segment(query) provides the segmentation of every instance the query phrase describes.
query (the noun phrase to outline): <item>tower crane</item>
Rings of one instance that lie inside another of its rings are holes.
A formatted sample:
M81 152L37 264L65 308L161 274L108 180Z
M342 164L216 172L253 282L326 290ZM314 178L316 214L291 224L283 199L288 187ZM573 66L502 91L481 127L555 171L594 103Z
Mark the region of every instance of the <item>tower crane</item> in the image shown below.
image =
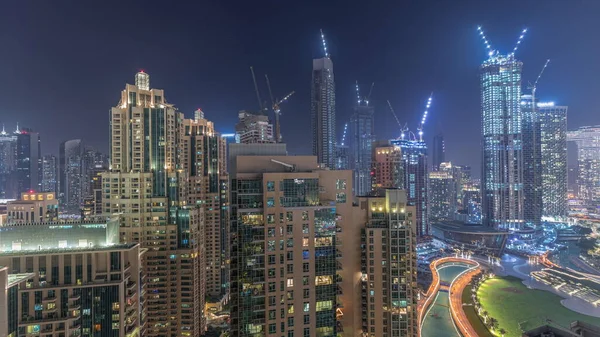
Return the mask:
M422 119L417 129L418 130L419 140L422 141L424 140L422 139L423 133L423 127L427 117L428 111L431 105L433 92L428 99L426 106L426 108L422 117Z
M548 59L544 65L536 80L533 84L529 84L528 87L531 91L533 103L535 104L535 94L537 89L537 85L541 77L544 72L550 61L550 59Z
M369 102L372 92L374 84L374 82L372 83L368 96L361 98L360 94L359 89L358 81L356 81L356 89L357 101L357 105L360 105L361 102L364 102L368 107Z
M365 101L368 106L370 99L374 85L374 83L373 81L368 95L369 96L367 96Z
M405 135L405 132L408 131L407 125L405 123L404 127L399 120L389 100L387 100L388 106L397 123L400 128L401 134L401 139L404 139Z
M264 109L262 101L260 95L258 87L256 80L254 71L252 66L250 66L250 68L252 76L256 94L259 105L260 113L263 113Z
M321 38L323 46L325 58L329 58L329 54L327 50L327 47L324 34L322 29L320 29Z
M279 122L281 111L280 105L288 100L296 91L292 91L281 99L276 101L273 97L272 91L268 75L265 74L265 77L269 92L271 100L272 107L275 117L275 139L276 143L280 143L281 141L280 120Z

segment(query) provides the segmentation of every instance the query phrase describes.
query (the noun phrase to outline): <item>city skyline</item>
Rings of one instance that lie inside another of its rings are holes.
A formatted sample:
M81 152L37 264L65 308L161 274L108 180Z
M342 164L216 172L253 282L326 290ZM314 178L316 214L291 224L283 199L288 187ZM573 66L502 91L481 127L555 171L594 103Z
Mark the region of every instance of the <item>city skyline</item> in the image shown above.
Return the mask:
M282 109L282 134L292 154L311 154L302 134L310 126L309 81L310 59L320 56L319 28L325 32L336 69L336 96L337 130L341 130L350 117L354 94L353 85L356 79L364 83L375 82L372 103L379 114L375 119L378 138L387 139L398 135L393 118L385 109L385 100L390 99L401 121L414 127L420 117L421 103L412 97L422 97L434 90L438 107L429 118L457 131L445 134L448 158L455 162L473 166L475 174L479 174L478 128L478 99L472 95L478 86L476 67L487 56L474 36L474 28L479 24L484 26L500 49L508 49L522 27L530 27L530 35L524 42L518 56L524 63L523 80L533 80L546 58L553 59L552 70L538 90L539 99L570 106L569 129L595 124L588 111L594 108L584 99L594 92L593 76L595 64L590 54L568 41L574 35L584 38L595 24L588 14L595 5L579 6L566 3L554 3L541 8L529 3L521 5L519 12L514 13L501 9L496 20L486 13L484 3L464 2L460 4L379 5L369 9L366 14L383 16L380 24L374 25L371 18L357 22L353 14L343 18L332 18L317 13L310 21L300 21L307 9L293 5L277 6L266 10L276 18L273 24L263 24L242 32L238 29L246 20L241 13L250 9L243 5L236 9L225 5L203 9L213 11L215 19L223 19L226 11L238 23L215 34L202 34L204 25L214 24L210 18L178 39L179 30L170 30L159 33L176 43L196 35L201 45L211 45L210 50L202 49L204 62L187 55L179 62L170 62L140 53L102 59L89 53L98 49L88 43L97 40L110 40L118 46L125 42L119 34L130 26L128 22L96 32L91 26L96 20L77 6L61 8L71 13L66 20L55 20L56 12L40 5L31 12L33 26L25 31L10 18L2 22L17 30L14 37L6 37L7 66L0 66L0 73L6 73L0 81L0 88L10 93L0 120L11 130L17 122L41 133L43 154L56 152L61 141L82 138L103 152L107 152L105 106L113 105L110 88L123 86L132 72L144 69L151 73L159 86L172 88L170 97L189 118L198 107L225 132L232 132L239 109L257 109L252 80L247 71L249 64L268 73L278 92L296 90L295 98ZM80 33L70 31L74 24L90 35L90 42L82 41L82 47L65 55L60 48L49 49L45 39L51 34L59 46L77 45ZM419 25L409 13L430 15L441 22L434 28L423 25L418 31L403 28ZM47 105L42 109L23 99L30 90L39 91ZM172 21L184 12L196 12L191 8L170 8L164 13L166 21ZM565 25L556 26L550 18L558 15L565 21L577 16L577 24L565 31ZM265 41L264 33L275 26L281 26L275 34L285 47ZM458 25L441 16L445 11L466 13L464 19ZM437 60L440 49L445 51L448 64L456 64L450 69ZM407 22L399 27L387 22L394 16L400 19L408 14ZM145 40L136 43L143 50L154 47L154 42ZM265 61L264 54L277 49L277 60ZM32 46L16 45L17 40L32 38ZM97 13L112 12L109 5L98 5ZM182 53L192 55L198 47L186 45ZM435 131L426 124L425 139L430 140ZM71 101L72 95L81 95L86 105ZM224 42L233 40L245 41L233 47ZM36 60L41 51L50 55L42 61ZM86 121L99 127L84 131ZM215 64L216 55L229 55ZM55 69L64 69L58 82ZM357 56L353 49L359 46L363 52ZM411 53L404 53L404 45L410 45ZM328 9L336 9L334 3L323 5ZM350 42L356 38L366 42L358 44ZM573 57L581 61L576 64L569 62ZM72 86L84 80L86 85ZM407 64L414 69L404 72ZM569 48L555 48L562 43ZM224 63L231 69L221 70ZM445 23L450 29L440 29ZM131 5L125 4L123 13ZM140 9L144 15L150 10ZM357 5L348 4L350 10Z

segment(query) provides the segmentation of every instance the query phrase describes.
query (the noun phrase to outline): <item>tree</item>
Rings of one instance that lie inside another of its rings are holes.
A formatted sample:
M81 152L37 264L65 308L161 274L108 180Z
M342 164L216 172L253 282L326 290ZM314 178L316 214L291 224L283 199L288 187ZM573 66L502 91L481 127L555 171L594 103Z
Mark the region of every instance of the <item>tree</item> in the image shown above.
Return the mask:
M491 317L490 318L490 326L493 331L498 326L498 322L495 318Z
M500 328L499 330L499 334L500 333L502 337L505 337L506 331L504 328Z
M484 323L487 324L488 314L488 312L486 311L483 312L484 319Z

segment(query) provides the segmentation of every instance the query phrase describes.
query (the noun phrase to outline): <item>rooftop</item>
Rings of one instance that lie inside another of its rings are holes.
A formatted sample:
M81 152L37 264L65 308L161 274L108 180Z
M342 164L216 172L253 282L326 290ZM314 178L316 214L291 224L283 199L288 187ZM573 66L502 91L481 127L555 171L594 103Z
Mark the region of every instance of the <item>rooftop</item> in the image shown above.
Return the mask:
M449 221L442 221L430 224L434 227L444 230L448 231L464 233L481 234L499 234L508 235L508 232L499 231L493 228L477 224L468 224L461 221L453 220Z
M135 243L129 243L127 244L117 244L108 246L96 247L79 247L57 248L37 250L19 250L4 252L0 252L0 256L11 256L34 255L38 255L42 253L47 254L67 254L77 252L91 252L106 251L123 250L127 250L132 248L139 244Z

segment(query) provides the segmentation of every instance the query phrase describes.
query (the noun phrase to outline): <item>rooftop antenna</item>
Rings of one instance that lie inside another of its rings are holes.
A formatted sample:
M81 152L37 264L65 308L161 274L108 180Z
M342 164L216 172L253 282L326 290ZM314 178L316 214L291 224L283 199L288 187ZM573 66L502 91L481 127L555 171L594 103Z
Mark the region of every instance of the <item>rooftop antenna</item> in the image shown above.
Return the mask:
M477 28L478 32L485 44L486 48L488 52L488 56L491 58L494 55L494 51L491 47L491 45L489 41L485 35L483 30L481 26L478 26Z
M368 95L365 101L368 106L370 99L374 85L374 83L373 81Z
M320 32L323 46L325 58L329 58L329 54L327 50L327 47L324 34L322 29L320 29Z
M514 57L515 54L525 35L527 31L527 28L523 29L520 36L519 37L511 55Z
M361 100L360 97L359 88L358 81L356 81L356 89L357 101L357 105L360 105Z
M403 126L399 120L389 100L387 100L388 106L396 121L400 128L401 132L401 139L403 140L405 137L405 132L408 131L406 124Z
M20 134L21 132L19 128L19 125L17 121L15 134Z
M264 110L262 102L256 80L254 71L252 66L250 66L250 68L252 76L256 94L259 105L260 113L263 113Z
M418 128L417 128L419 136L419 141L423 141L423 137L422 139L423 133L423 127L427 117L429 108L431 107L433 92L428 99L426 106L426 108L423 114L422 119L420 123Z

